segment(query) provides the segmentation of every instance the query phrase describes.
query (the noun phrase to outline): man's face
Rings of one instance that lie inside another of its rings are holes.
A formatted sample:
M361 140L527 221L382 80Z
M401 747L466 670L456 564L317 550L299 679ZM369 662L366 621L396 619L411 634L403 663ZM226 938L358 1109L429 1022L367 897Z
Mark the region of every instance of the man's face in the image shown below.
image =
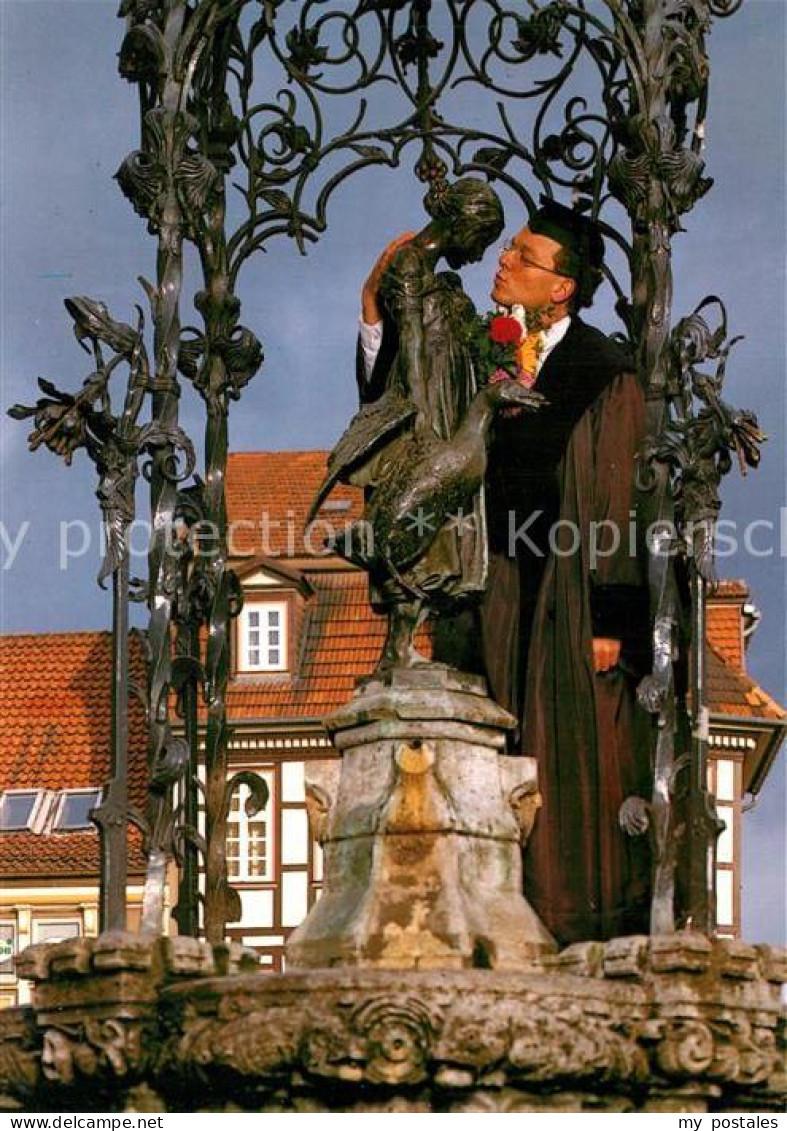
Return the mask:
M504 306L522 305L527 309L559 306L566 302L573 290L573 282L554 271L556 258L560 251L560 243L546 236L533 233L526 227L520 231L500 254L498 269L494 278L491 296L496 302Z

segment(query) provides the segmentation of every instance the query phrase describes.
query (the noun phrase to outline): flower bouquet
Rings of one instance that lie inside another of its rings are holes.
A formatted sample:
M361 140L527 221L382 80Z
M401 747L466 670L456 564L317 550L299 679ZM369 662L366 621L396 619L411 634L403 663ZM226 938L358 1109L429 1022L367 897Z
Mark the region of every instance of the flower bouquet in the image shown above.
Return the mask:
M518 352L525 335L523 323L512 314L491 312L476 317L468 328L468 344L472 357L479 387L502 380L518 380L520 373Z

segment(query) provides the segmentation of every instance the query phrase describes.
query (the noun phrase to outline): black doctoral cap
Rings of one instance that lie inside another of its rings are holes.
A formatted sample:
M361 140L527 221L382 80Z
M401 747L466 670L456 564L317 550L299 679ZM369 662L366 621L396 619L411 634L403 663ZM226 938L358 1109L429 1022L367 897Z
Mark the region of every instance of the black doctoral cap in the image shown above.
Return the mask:
M564 250L560 265L562 273L577 281L577 306L590 306L594 294L601 280L604 257L604 244L599 226L596 222L577 210L570 208L542 195L539 208L530 219L528 226L531 232L545 236L558 242Z

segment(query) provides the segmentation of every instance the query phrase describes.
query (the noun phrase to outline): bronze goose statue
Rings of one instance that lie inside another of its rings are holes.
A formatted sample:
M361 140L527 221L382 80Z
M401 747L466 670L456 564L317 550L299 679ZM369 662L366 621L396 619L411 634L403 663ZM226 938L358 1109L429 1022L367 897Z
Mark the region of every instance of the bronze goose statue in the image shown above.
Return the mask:
M351 525L337 547L338 552L377 577L391 577L411 596L424 599L428 596L401 576L424 555L445 524L463 511L483 482L487 463L487 437L497 409L512 406L533 412L545 402L543 396L510 379L485 386L475 395L459 428L450 440L442 440L430 431L416 431L398 438L381 454L376 486L368 499L363 520ZM368 440L353 442L351 425L332 454L328 474L311 510L313 515L335 482L346 477L358 460L346 458L350 452L370 451ZM400 402L392 415L400 426L412 418ZM333 459L342 448L345 459Z
M385 444L389 444L413 420L417 412L415 405L395 388L389 388L376 401L363 405L351 421L329 455L326 475L312 503L306 519L306 526L313 522L321 506L335 485L340 482L356 482L356 476Z

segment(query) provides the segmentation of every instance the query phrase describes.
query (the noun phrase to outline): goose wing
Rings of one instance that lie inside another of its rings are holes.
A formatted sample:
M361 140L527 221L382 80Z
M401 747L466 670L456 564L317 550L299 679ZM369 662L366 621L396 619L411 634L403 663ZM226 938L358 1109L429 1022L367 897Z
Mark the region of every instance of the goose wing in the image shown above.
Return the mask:
M407 423L415 417L417 411L414 404L393 389L389 389L376 401L363 406L355 415L329 456L326 475L311 506L306 524L312 522L323 502L337 482L345 481L354 468L369 458L386 441L402 430Z

